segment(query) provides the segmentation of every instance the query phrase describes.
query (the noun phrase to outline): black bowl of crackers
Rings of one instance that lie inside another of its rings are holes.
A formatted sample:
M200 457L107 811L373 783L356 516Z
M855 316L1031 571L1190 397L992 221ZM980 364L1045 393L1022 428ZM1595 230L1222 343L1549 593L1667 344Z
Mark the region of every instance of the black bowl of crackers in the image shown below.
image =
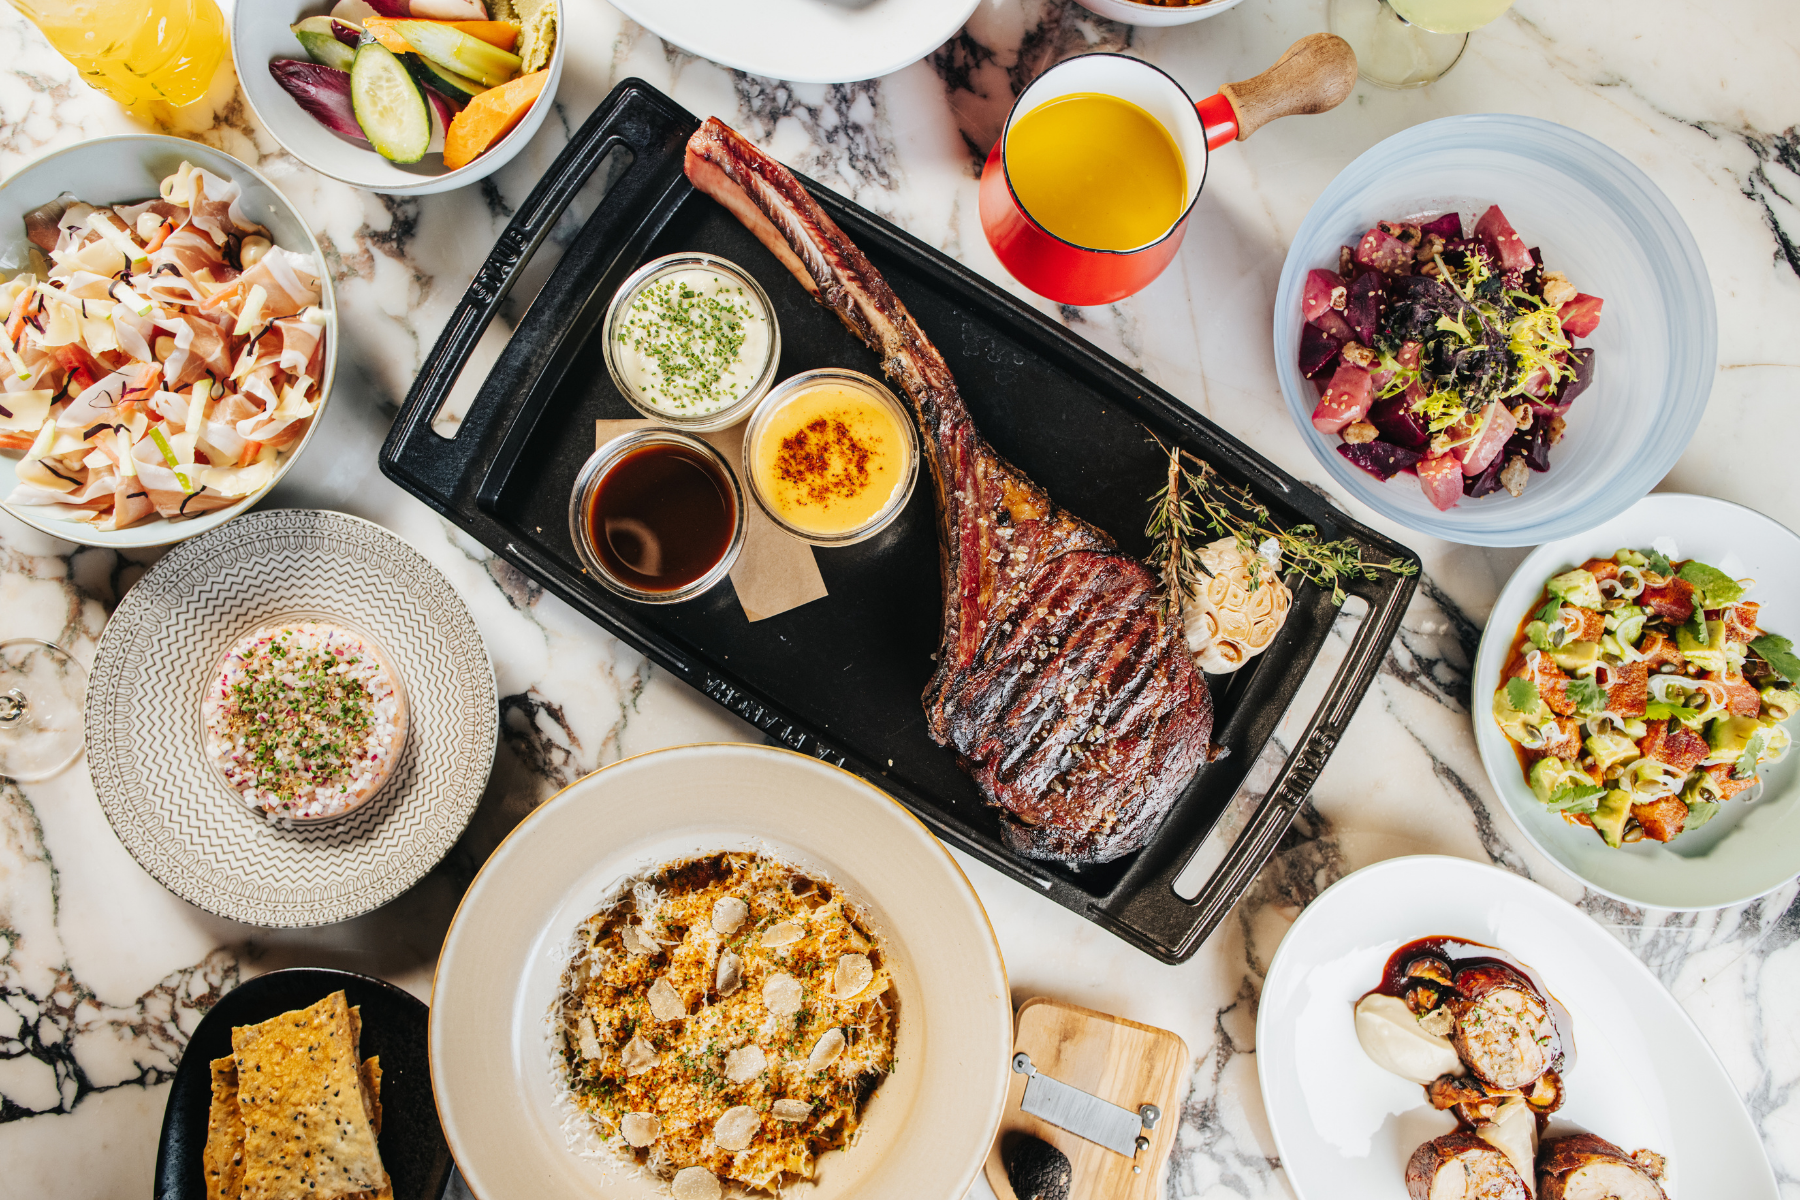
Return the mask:
M382 980L339 970L300 967L257 976L224 996L199 1023L177 1069L166 1107L156 1169L155 1197L164 1200L439 1200L453 1164L433 1100L428 1061L428 1007L409 993Z

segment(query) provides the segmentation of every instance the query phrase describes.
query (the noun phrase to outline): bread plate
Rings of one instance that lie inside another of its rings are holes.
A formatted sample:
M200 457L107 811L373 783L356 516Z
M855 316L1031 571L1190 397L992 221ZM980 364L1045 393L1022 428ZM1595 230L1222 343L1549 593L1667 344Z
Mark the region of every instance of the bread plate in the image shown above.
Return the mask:
M263 510L180 546L151 568L115 609L97 648L85 714L88 759L97 796L117 836L143 867L169 890L203 909L246 923L278 927L314 926L344 920L376 908L413 886L454 844L476 809L490 772L498 733L497 696L489 655L467 607L443 574L401 538L370 522L332 511ZM226 781L206 749L201 705L216 663L246 633L273 624L318 620L341 624L373 639L404 681L411 728L382 790L339 821L286 827L258 816Z
M258 1023L314 1003L341 989L350 1005L362 1007L361 1053L379 1057L382 1066L381 1097L383 1121L379 1144L382 1161L392 1180L394 1200L436 1200L445 1190L452 1163L438 1120L429 1082L426 1046L428 1007L408 992L382 980L336 969L294 968L257 975L223 996L201 1021L187 1044L168 1094L157 1158L155 1196L168 1199L207 1195L202 1154L207 1140L211 1082L209 1064L232 1052L232 1027Z
M1736 1200L1776 1200L1777 1187L1763 1144L1730 1076L1680 1004L1638 958L1590 917L1540 886L1502 869L1442 855L1385 860L1341 879L1302 911L1273 957L1259 1006L1256 1036L1259 1081L1281 1164L1301 1200L1404 1195L1406 1161L1419 1144L1452 1130L1455 1118L1428 1105L1422 1088L1376 1067L1358 1043L1352 1015L1354 1002L1378 984L1389 955L1422 936L1448 935L1501 948L1536 970L1572 1017L1576 1060L1562 1072L1569 1099L1551 1118L1546 1137L1585 1129L1629 1150L1647 1146L1668 1159L1668 1197L1732 1196Z
M1000 1117L1008 1083L1012 1027L1009 991L998 945L979 899L946 848L902 806L860 778L804 755L765 746L712 744L675 747L624 760L580 780L537 809L495 850L466 894L444 944L434 986L430 1044L433 1082L449 1145L472 1191L486 1200L634 1199L667 1196L667 1187L632 1165L573 1150L555 1092L548 1021L574 928L629 881L671 860L723 850L756 850L830 882L861 910L885 946L897 1007L896 1066L870 1097L856 1142L821 1158L808 1195L820 1199L895 1200L963 1196L981 1168Z
M1511 816L1536 847L1591 888L1632 904L1669 909L1711 908L1745 902L1779 887L1800 873L1800 754L1764 768L1761 799L1726 803L1712 821L1665 844L1648 839L1611 849L1591 829L1569 823L1546 809L1530 789L1511 743L1491 715L1493 698L1521 625L1549 578L1594 557L1609 557L1620 548L1643 548L1665 539L1669 557L1698 559L1733 575L1757 580L1745 599L1760 602L1759 626L1769 632L1800 639L1800 536L1761 513L1717 498L1657 492L1596 528L1540 546L1521 563L1494 603L1477 656L1472 687L1476 742L1489 778Z

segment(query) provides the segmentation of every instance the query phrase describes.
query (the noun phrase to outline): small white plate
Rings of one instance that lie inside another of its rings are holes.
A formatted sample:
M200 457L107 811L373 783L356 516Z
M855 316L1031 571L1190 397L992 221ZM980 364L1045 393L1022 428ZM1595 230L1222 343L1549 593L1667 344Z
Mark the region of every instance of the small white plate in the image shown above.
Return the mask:
M1708 825L1665 844L1646 839L1614 850L1589 828L1571 824L1545 809L1529 788L1511 744L1491 716L1492 700L1520 625L1549 578L1594 557L1609 557L1621 548L1642 549L1665 537L1675 544L1671 558L1697 558L1737 578L1752 577L1758 581L1746 598L1760 602L1759 627L1800 641L1800 536L1764 515L1718 498L1657 492L1594 529L1541 546L1524 560L1500 593L1486 626L1473 674L1471 706L1478 746L1486 772L1511 816L1538 849L1595 890L1636 905L1685 910L1735 905L1776 889L1800 873L1800 752L1764 771L1764 795L1754 802L1728 801Z
M466 894L443 946L434 983L430 1035L432 1077L440 1116L454 1156L472 1191L486 1200L643 1200L668 1196L667 1188L623 1163L579 1156L568 1144L553 1086L548 1010L555 999L572 931L631 879L678 858L730 849L759 850L831 881L866 914L886 946L897 999L897 1068L873 1093L855 1144L820 1159L814 1183L789 1190L816 1200L913 1200L963 1197L980 1169L1002 1114L1010 1070L1012 1019L1009 990L996 938L974 890L944 846L896 801L854 775L804 755L765 746L718 744L678 746L619 762L582 779L534 811L491 856Z
M1645 1147L1667 1156L1669 1200L1715 1196L1743 1200L1776 1200L1778 1189L1763 1146L1730 1078L1690 1017L1642 963L1591 918L1535 883L1493 866L1438 855L1387 860L1353 873L1329 888L1301 913L1274 956L1261 997L1256 1034L1259 1082L1281 1163L1300 1200L1403 1196L1405 1163L1420 1143L1453 1130L1454 1117L1431 1108L1421 1087L1377 1068L1362 1051L1353 1027L1353 1004L1378 983L1389 955L1419 937L1449 935L1501 948L1536 970L1572 1015L1576 1060L1563 1071L1568 1100L1551 1119L1549 1134L1588 1129L1629 1152Z
M467 607L446 578L411 546L378 525L340 513L299 509L258 511L171 551L125 594L102 634L88 691L85 722L89 767L99 800L119 839L145 869L170 891L205 910L242 922L273 927L315 926L344 920L383 905L413 886L456 843L481 797L492 765L498 730L497 690L486 647ZM408 701L408 743L382 790L339 823L283 830L255 815L223 778L205 749L200 709L211 671L237 639L267 623L303 616L338 620L372 637L401 678Z
M615 6L637 23L688 52L754 75L801 83L849 83L883 76L918 61L953 37L976 8L976 0L706 0L615 0Z
M1099 16L1137 26L1148 27L1164 27L1190 23L1214 16L1237 6L1243 0L1206 0L1202 3L1193 3L1181 5L1164 5L1145 3L1140 0L1080 0L1081 4Z

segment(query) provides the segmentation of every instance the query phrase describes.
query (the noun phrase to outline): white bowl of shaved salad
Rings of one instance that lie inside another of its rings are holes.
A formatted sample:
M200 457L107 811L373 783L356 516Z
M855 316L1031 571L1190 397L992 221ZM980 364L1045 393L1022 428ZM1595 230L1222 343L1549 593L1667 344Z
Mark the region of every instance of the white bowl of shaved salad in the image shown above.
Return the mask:
M81 544L116 547L162 546L208 531L251 507L274 486L313 436L335 377L337 335L332 287L319 245L290 203L260 173L220 151L170 136L134 135L93 140L47 155L10 177L0 193L0 318L0 506L37 529Z
M1595 889L1634 904L1688 910L1740 903L1779 887L1800 872L1800 754L1791 753L1800 700L1800 536L1753 510L1710 497L1656 493L1593 530L1541 546L1524 560L1495 603L1479 652L1472 685L1475 738L1490 779L1512 817L1540 850Z

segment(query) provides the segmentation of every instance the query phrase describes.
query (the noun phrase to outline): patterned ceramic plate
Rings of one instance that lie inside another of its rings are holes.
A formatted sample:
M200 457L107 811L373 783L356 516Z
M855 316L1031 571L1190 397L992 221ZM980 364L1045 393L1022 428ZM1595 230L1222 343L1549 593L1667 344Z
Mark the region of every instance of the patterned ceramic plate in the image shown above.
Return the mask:
M443 575L413 548L378 525L339 513L310 509L254 512L176 548L127 593L104 630L88 692L86 727L90 771L101 803L119 839L147 871L179 897L224 917L264 926L316 926L352 918L388 902L415 884L445 854L469 822L490 773L497 738L497 691L489 655L468 609ZM236 639L268 622L301 617L333 619L374 639L405 682L411 726L402 757L381 792L339 824L302 830L281 829L255 815L227 785L204 751L199 709L209 674Z

